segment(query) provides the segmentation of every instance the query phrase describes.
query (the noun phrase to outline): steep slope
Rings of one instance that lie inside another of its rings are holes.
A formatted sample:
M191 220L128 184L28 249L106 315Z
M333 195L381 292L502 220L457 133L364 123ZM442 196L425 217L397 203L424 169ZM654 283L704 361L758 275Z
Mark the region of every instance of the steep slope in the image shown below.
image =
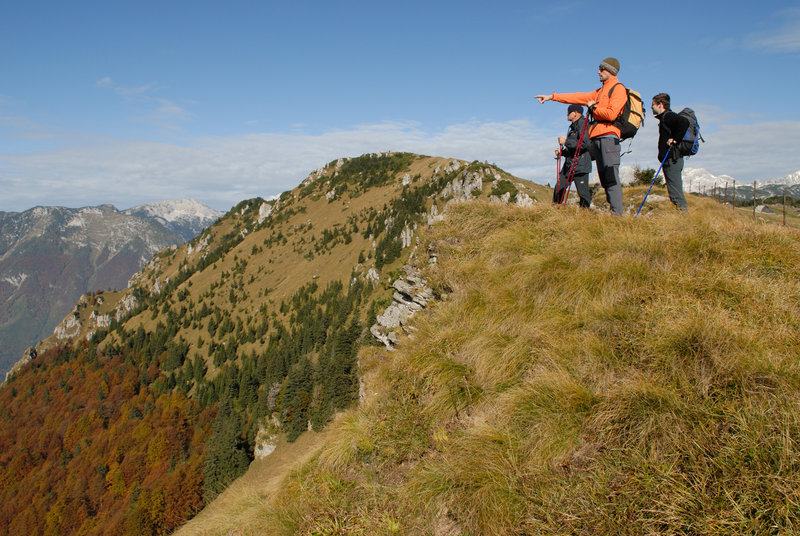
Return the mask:
M366 382L361 407L345 412L330 429L331 437L311 461L291 472L278 496L261 494L251 486L228 521L218 512L213 525L190 524L180 535L267 534L737 534L796 533L800 524L800 335L800 235L796 230L761 224L708 200L690 197L690 216L682 217L666 204L635 220L539 204L526 208L480 203L458 205L426 234L419 247L433 247L439 260L423 272L443 300L414 319L415 330L392 352L380 349L362 350L359 357ZM643 188L631 188L625 197L642 199Z
M530 203L546 190L512 177L493 166L396 152L335 161L311 174L300 186L275 200L245 200L187 245L162 251L121 291L85 295L61 323L55 335L37 345L37 355L18 370L0 390L3 424L0 428L0 506L0 527L11 533L106 534L166 534L182 524L246 470L256 451L266 452L278 441L288 450L306 429L321 430L332 417L358 399L359 383L356 355L359 345L373 341L369 328L380 311L393 300L391 283L402 272L401 265L417 251L418 226L434 220L452 201L490 196Z

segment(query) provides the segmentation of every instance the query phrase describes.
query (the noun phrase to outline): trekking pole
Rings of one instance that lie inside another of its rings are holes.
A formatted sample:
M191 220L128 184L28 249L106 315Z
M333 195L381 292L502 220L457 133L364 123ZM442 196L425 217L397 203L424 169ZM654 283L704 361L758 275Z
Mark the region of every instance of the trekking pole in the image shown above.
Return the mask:
M568 178L567 185L565 192L562 196L560 203L564 205L567 201L569 197L569 195L571 191L571 185L573 181L572 178Z
M645 195L643 200L634 218L638 216L652 188L655 183L658 176L667 158L668 158L671 147L668 147L667 153L665 155L664 159L662 160L657 172L654 176L653 180Z
M577 163L579 159L582 146L587 126L589 122L587 112L587 117L585 118L583 127L582 127L575 153L573 157L567 179L567 189L560 199L559 204L565 203L568 198L575 172Z
M555 192L553 196L555 200L556 194L559 190L560 186L560 178L561 172L560 174L561 166L561 151L559 151L559 153L557 157L556 158L557 165L556 170L557 174L556 175L556 181Z
M583 142L588 121L588 113L586 118L585 118L583 127L582 127L575 153L567 176L567 187L558 204L564 204L568 199L571 189L571 185L574 179L574 175L576 168L576 166L580 156L580 152Z

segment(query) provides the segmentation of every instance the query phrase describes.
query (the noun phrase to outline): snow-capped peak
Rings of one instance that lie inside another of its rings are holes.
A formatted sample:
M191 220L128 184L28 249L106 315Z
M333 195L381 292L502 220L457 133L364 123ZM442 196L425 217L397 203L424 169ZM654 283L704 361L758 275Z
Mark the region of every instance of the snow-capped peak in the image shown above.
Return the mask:
M210 207L194 199L176 199L178 200L161 201L133 207L123 211L127 214L137 214L160 218L168 222L184 221L190 219L215 220L222 216L223 212L217 211Z
M776 184L780 185L791 186L800 184L800 169L784 177L765 180L760 184L767 185Z

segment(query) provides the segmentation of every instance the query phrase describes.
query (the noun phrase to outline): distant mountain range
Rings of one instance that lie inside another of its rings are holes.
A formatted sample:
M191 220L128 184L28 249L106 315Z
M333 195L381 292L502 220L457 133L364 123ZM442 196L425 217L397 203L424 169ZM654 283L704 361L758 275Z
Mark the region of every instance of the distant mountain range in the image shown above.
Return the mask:
M753 181L740 181L728 174L715 175L702 168L685 168L682 175L684 191L708 195L712 195L715 187L723 190L727 187L729 196L733 196L735 187L737 199L753 199ZM756 198L763 199L775 196L781 196L785 194L789 197L800 199L800 169L786 176L762 181L756 181ZM622 184L628 184L634 181L634 167L624 166L619 169Z
M144 205L121 211L110 205L76 208L54 207L36 207L21 213L0 212L0 301L4 304L0 311L0 375L4 375L26 348L51 334L54 328L72 308L79 297L89 291L126 287L128 279L148 262L156 252L168 247L183 244L219 218L222 213L194 200L183 199Z
M725 174L716 176L704 169L698 169L686 169L683 174L684 190L708 195L712 195L714 188L721 189L728 188L728 195L733 196L735 187L736 197L742 199L753 199L753 182L741 181ZM800 200L800 169L784 177L755 182L755 194L757 198L763 199L775 196L785 195Z

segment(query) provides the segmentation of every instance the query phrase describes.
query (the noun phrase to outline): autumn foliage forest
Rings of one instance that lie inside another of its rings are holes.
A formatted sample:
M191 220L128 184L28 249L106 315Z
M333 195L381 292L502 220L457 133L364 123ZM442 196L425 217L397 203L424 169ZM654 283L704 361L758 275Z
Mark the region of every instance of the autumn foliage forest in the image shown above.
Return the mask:
M179 392L158 393L143 381L160 374L156 365L143 373L122 355L87 361L87 349L76 351L63 348L54 349L39 357L0 391L0 423L0 468L0 527L6 534L45 535L79 534L92 535L164 534L180 526L203 506L203 451L214 415L213 409L202 410L197 403ZM11 420L25 425L10 426Z
M256 327L228 332L217 328L215 316L223 317L222 326L231 323L218 308L213 315L193 306L195 313L184 313L184 322L207 316L216 339L227 338L226 351L213 353L220 374L206 379L204 360L198 353L191 357L179 334L181 321L167 310L167 324L159 323L154 331L127 331L117 323L110 329L120 340L102 352L97 347L109 331L100 332L79 350L61 346L40 355L0 389L0 468L0 529L9 534L150 536L167 534L182 525L246 470L252 459L257 428L271 412L278 417L291 442L311 423L322 428L335 410L349 405L357 394L355 354L362 329L357 317L363 293L370 289L355 283L346 292L339 281L321 289L315 284L306 285L280 308L290 314L289 328L278 322L263 353L238 355L237 347L256 336ZM162 308L174 305L161 296L144 303L142 310ZM276 390L272 401L270 385Z

